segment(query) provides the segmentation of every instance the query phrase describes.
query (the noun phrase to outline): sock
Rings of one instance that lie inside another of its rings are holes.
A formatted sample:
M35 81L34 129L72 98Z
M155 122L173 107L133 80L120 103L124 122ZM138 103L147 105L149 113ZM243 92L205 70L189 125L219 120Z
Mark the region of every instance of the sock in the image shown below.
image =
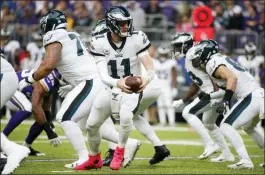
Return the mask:
M232 126L226 123L222 123L220 129L221 131L224 136L228 138L231 144L234 148L238 154L240 158L250 160L246 149L241 136L240 135Z
M43 125L39 124L38 122L34 122L34 123L31 127L29 131L29 133L25 141L26 143L31 145L36 138L40 135L44 128Z
M4 129L3 133L7 136L23 121L31 115L31 112L25 111L17 111L11 118L8 123Z
M65 134L69 141L73 147L74 149L77 153L79 157L79 159L87 160L88 158L88 152L87 147L86 147L84 138L81 130L75 122L71 121L64 121L60 123L60 125L64 131Z
M253 131L254 132L249 133L249 134L256 144L262 149L264 149L264 134L261 132L260 131L258 128L254 128Z
M30 146L31 148L31 144L28 144L25 140L24 143L22 145L29 148Z
M12 153L15 151L17 144L13 142L8 140L6 136L2 133L1 134L1 138L0 136L1 140L1 143L0 141L1 146L1 150L7 155L7 157Z
M233 156L233 155L230 150L225 140L223 135L218 127L214 124L211 126L213 126L212 129L209 130L209 133L212 137L215 142L219 147L221 149L222 153L225 157L228 157Z
M121 109L120 112L120 123L119 136L118 147L122 148L126 148L125 147L126 144L133 127L133 122L132 117L133 119L133 113L130 111L125 109Z
M164 107L159 107L158 110L159 120L160 124L164 126L165 124L166 126L166 111Z
M162 146L163 144L157 136L152 128L148 122L144 118L139 115L138 116L134 116L133 121L133 123L136 129L143 135L155 146Z
M205 146L211 145L215 144L214 143L207 131L207 130L201 121L198 117L192 114L183 114L183 116L185 119L189 124L202 139Z
M170 107L167 108L167 113L170 126L175 126L175 112L174 108Z

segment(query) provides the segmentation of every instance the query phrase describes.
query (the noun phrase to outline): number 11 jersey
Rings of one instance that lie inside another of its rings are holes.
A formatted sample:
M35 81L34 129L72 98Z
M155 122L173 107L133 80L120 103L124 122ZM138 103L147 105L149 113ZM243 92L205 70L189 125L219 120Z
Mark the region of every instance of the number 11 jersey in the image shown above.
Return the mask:
M61 53L61 57L57 66L56 67L58 71L63 77L67 82L75 86L84 81L93 79L99 76L93 55L89 54L86 48L80 38L79 34L75 32L71 32L63 29L58 29L56 30L50 31L44 35L43 40L43 46L45 47L50 44L56 42L61 44L62 48Z
M138 58L147 54L146 50L151 46L150 42L144 32L138 31L134 31L130 37L126 37L120 44L119 46L112 41L110 32L100 35L95 36L91 39L90 48L90 53L95 57L95 61L98 62L105 60L107 61L109 74L112 78L119 79L126 76L135 75L142 76L141 67L141 62Z

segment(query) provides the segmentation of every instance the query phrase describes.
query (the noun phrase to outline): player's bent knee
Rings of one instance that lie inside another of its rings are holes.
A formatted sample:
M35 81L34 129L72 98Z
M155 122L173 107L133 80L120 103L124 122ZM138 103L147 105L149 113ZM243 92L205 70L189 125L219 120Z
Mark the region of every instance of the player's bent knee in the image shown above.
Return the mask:
M214 124L204 124L206 128L210 131L215 130L213 129L217 129L216 128Z
M183 109L182 115L185 120L187 120L190 113L190 108L191 107L187 106Z

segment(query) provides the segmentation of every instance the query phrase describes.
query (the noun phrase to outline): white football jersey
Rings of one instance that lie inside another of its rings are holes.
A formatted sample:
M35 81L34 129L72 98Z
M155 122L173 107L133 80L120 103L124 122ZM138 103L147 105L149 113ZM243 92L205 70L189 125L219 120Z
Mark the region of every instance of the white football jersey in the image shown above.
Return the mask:
M37 44L35 42L31 42L27 44L26 49L30 54L31 59L30 62L30 69L38 68L43 59L45 55L45 51L44 47L39 48Z
M1 56L1 73L6 73L15 71L11 64Z
M160 81L162 86L169 87L171 87L172 83L172 68L176 68L177 66L177 62L175 60L171 59L166 59L165 61L161 61L158 59L153 59L154 67L156 74L158 77Z
M192 62L189 58L189 57L193 56L190 54L193 54L192 49L191 49L187 52L185 62L185 67L189 75L192 80L200 89L202 91L206 93L209 93L214 92L214 87L211 79L209 75L204 71L193 67Z
M217 68L222 65L226 66L229 70L235 74L237 78L237 83L235 93L236 98L239 99L245 98L245 97L256 89L260 87L258 83L251 74L247 71L239 64L225 55L222 55L219 53L212 56L206 65L206 70L207 72L216 83L218 87L223 88L221 89L226 89L226 81L221 79L216 79L213 75Z
M94 78L99 77L94 59L91 54L90 55L81 40L79 34L75 32L71 32L63 29L58 29L56 30L50 31L46 33L43 39L43 43L44 47L48 45L49 44L56 42L60 43L62 46L61 57L59 62L57 66L56 67L59 72L67 82L73 85L76 85L80 83L85 80L89 80Z
M252 60L248 60L245 55L240 55L238 58L238 63L244 67L244 68L250 72L250 74L254 76L257 81L259 81L259 69L260 65L264 62L264 56L255 56Z
M106 59L108 66L108 70L109 74L112 78L119 79L121 77L125 77L131 75L137 75L142 76L141 62L138 58L145 55L147 50L150 46L150 42L144 32L138 31L134 31L131 37L126 37L124 41L122 41L119 47L111 41L111 34L110 32L100 35L96 36L91 39L90 48L90 53L95 56L102 56L100 57L95 57L96 62L103 61L100 59Z

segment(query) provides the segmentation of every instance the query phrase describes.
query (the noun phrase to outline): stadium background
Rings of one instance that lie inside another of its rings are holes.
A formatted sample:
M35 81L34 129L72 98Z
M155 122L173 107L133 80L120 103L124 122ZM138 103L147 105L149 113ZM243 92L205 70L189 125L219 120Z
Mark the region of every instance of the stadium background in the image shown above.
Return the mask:
M28 68L34 68L34 56L27 49L28 43L33 42L41 43L41 39L37 34L39 18L49 10L55 8L62 11L66 14L69 27L70 30L75 30L81 34L86 44L91 37L90 34L96 22L104 17L105 10L112 6L120 4L128 8L134 20L133 23L135 30L142 30L147 34L153 46L150 50L150 54L156 59L157 55L156 48L163 44L168 44L170 40L177 32L189 32L194 33L200 29L199 24L195 22L193 15L195 9L202 6L210 7L213 20L208 27L211 28L210 33L203 32L199 35L199 39L205 39L212 36L220 45L221 50L236 60L239 54L244 54L244 47L246 43L253 42L257 47L257 53L264 55L265 50L264 47L264 1L260 0L245 1L235 0L220 1L216 0L209 1L205 0L173 1L154 0L150 1L131 1L119 0L111 1L107 0L89 1L57 0L43 1L25 0L27 1L18 0L0 1L1 13L1 40L7 40L7 43L13 42L12 47L5 48L5 52L8 60L14 67L17 71ZM188 89L191 81L187 73L184 69L184 58L176 61L178 68L178 84L179 94L178 98L182 97ZM55 94L52 112L55 114L57 109L60 105L60 101ZM264 64L260 66L260 77L261 83L264 88ZM177 111L176 119L183 121L180 115L181 111ZM206 31L204 27L201 31Z

